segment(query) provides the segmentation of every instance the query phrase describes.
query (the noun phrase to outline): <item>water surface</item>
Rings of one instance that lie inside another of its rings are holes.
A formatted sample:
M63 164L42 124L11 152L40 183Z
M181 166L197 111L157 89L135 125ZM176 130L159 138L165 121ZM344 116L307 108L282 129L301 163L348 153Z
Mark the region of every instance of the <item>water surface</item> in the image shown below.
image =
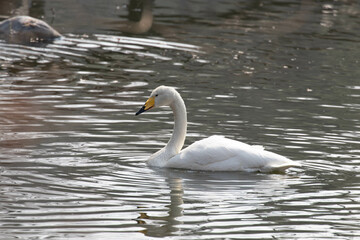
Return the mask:
M127 1L110 1L107 6L98 1L33 1L28 5L15 4L1 8L3 17L17 11L44 19L66 37L47 46L11 45L0 40L0 223L1 239L148 239L161 237L172 239L360 239L360 140L359 34L359 5L357 1L255 1L219 2L185 1L156 1L151 11L154 17L151 28L141 34L128 32L124 26L134 20ZM186 101L189 124L186 145L205 137L217 134L266 148L301 163L304 167L291 169L285 174L216 173L148 168L146 158L166 144L172 132L172 117L169 109L159 109L134 117L135 113L157 85L175 86Z

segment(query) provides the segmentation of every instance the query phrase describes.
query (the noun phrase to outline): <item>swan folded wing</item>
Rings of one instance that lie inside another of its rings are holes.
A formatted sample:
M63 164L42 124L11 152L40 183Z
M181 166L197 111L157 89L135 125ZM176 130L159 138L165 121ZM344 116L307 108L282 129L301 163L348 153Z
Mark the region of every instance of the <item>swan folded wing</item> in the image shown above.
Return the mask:
M234 152L229 150L223 143L224 138L222 137L215 138L214 136L196 142L191 145L183 150L168 161L167 166L174 168L185 168L195 170L217 170L212 169L212 165L217 164L228 159L230 159L236 156ZM220 140L222 141L215 141Z
M169 160L166 167L177 168L184 168L194 170L225 171L262 171L266 172L276 170L282 171L291 166L297 165L294 162L280 155L254 147L244 143L218 136L213 136L194 143Z

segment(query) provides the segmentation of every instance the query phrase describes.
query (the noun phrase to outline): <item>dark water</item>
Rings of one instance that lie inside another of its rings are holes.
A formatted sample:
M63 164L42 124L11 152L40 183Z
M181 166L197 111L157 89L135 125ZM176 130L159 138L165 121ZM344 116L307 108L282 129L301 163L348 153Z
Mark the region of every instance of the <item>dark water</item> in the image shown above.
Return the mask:
M66 37L48 46L24 46L0 43L0 239L148 239L159 237L171 239L360 239L360 85L359 80L360 32L359 1L156 1L152 10L153 22L146 28L131 32L129 26L141 18L139 9L124 1L91 1L36 0L30 1L0 1L1 15L24 14L44 19ZM169 109L153 111L135 118L134 114L157 85L176 86L186 101L189 124L186 145L207 136L219 134L252 144L259 144L270 150L302 163L303 168L292 168L285 174L214 173L151 169L146 164L146 158L165 144L172 133L172 118Z

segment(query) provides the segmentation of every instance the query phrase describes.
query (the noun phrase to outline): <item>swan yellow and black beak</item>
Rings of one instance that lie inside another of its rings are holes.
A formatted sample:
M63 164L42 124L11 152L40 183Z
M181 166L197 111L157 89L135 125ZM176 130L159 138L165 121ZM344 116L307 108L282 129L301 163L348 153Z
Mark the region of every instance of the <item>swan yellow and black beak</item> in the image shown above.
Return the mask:
M138 115L154 107L155 103L155 97L150 97L145 103L143 106L135 115Z

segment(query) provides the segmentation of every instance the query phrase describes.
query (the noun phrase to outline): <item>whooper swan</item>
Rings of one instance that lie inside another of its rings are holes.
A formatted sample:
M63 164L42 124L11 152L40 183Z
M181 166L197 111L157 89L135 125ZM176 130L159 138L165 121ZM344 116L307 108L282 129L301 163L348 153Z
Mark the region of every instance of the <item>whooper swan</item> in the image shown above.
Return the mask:
M151 156L147 161L150 166L160 167L210 171L242 171L251 172L258 171L262 172L283 171L288 168L294 166L299 166L299 164L285 157L262 149L261 147L253 146L217 135L200 140L181 150L184 144L187 128L187 116L185 104L181 96L174 88L165 86L158 86L152 93L141 109L135 114L138 115L153 108L163 106L168 106L172 109L174 116L174 127L172 136L166 146Z

